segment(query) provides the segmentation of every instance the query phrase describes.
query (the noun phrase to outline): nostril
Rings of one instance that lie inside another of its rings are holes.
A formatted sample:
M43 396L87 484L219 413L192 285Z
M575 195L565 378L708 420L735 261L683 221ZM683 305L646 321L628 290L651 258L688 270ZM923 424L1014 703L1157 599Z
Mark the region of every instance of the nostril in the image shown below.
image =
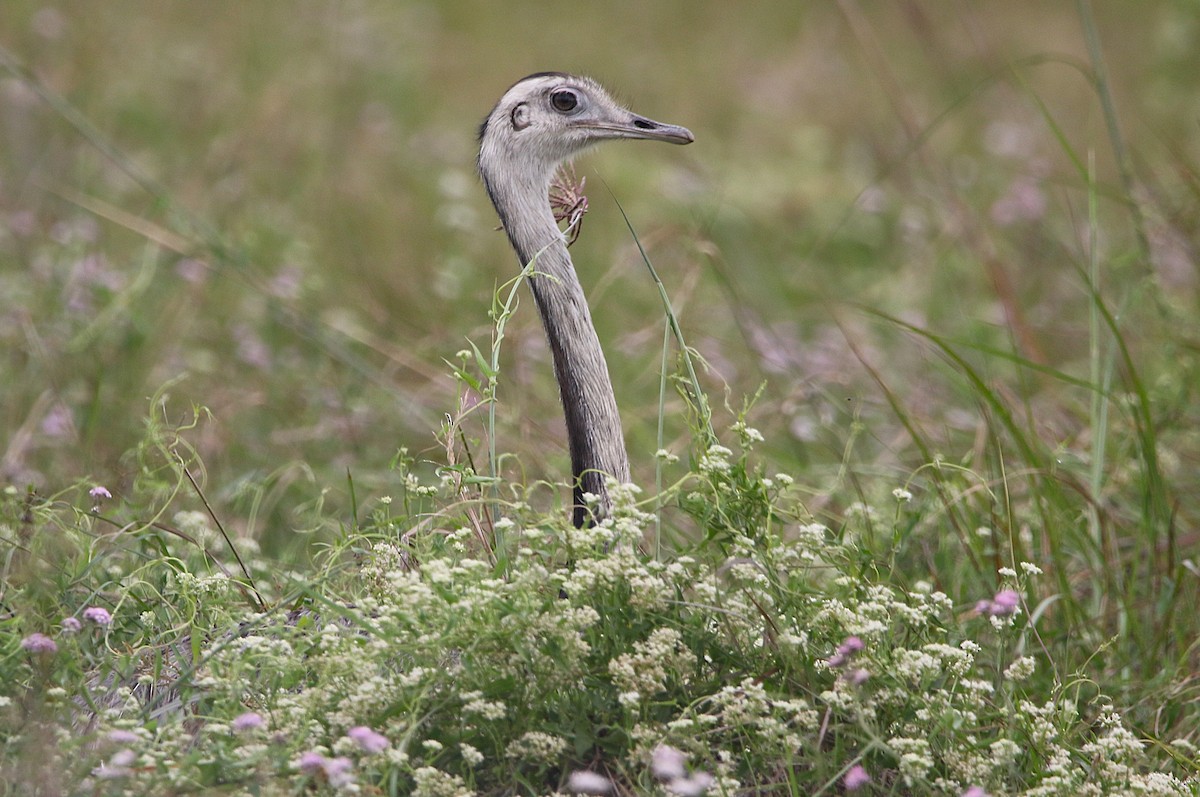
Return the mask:
M641 129L648 130L656 129L659 125L646 119L636 118L633 123L634 127Z

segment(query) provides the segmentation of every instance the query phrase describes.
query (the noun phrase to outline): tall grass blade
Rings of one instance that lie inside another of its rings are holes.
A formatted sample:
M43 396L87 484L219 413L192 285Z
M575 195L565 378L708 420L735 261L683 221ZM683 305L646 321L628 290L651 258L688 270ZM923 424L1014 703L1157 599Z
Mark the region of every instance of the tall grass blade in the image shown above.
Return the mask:
M692 358L692 350L688 347L664 284L652 264L624 208L609 188L611 195L636 245L643 262L648 270L658 290L670 330L675 337L686 372L692 400L696 409L702 431L708 444L716 443L717 438L711 422L711 413L706 395L699 382Z

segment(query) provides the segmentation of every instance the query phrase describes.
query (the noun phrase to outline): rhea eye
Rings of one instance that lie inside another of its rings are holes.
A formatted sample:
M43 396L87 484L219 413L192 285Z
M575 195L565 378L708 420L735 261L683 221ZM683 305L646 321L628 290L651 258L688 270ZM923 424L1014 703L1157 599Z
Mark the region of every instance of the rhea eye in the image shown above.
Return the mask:
M578 104L578 98L575 92L563 89L555 91L550 95L550 100L553 107L557 111L565 113L574 110Z

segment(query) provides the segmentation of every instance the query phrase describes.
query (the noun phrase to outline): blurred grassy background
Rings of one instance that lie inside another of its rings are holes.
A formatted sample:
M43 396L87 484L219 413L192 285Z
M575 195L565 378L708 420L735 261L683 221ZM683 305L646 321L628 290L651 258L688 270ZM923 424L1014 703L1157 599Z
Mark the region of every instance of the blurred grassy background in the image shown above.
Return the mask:
M1075 4L1036 2L759 3L697 2L570 4L451 2L5 2L0 8L0 42L17 66L0 78L0 446L4 481L50 493L85 475L118 491L135 475L123 453L139 439L150 396L174 378L167 414L179 421L197 403L214 413L195 435L214 498L231 522L250 513L245 484L266 485L258 532L276 549L290 538L290 510L329 489L337 505L347 469L367 491L389 491L387 463L400 446L439 461L434 435L456 395L445 363L469 338L486 341L492 288L516 274L516 264L473 173L476 125L508 85L529 72L552 69L592 74L643 115L691 127L698 141L687 149L614 144L580 161L593 208L574 253L611 364L637 476L651 481L663 320L657 297L604 184L624 204L673 296L686 335L713 366L708 383L735 407L767 380L752 421L766 433L768 460L799 477L818 509L854 438L851 471L902 480L923 460L851 347L875 367L921 433L952 461L976 464L987 408L926 343L856 307L875 308L946 336L1088 379L1088 190L1077 165L1095 161L1103 296L1122 312L1123 335L1160 396L1164 459L1184 525L1196 521L1196 261L1200 99L1200 24L1193 3L1097 4L1098 27L1122 130L1130 147L1151 258L1140 258L1131 209L1117 171ZM548 352L529 301L511 326L501 398L502 449L517 453L529 478L566 478L568 461ZM1067 469L1088 469L1090 392L977 349L965 352L999 395L1012 396ZM38 95L21 70L66 102L91 126L83 131ZM96 146L109 144L158 187L149 191ZM678 452L688 432L674 403L668 428ZM1111 483L1120 487L1123 450L1112 451Z

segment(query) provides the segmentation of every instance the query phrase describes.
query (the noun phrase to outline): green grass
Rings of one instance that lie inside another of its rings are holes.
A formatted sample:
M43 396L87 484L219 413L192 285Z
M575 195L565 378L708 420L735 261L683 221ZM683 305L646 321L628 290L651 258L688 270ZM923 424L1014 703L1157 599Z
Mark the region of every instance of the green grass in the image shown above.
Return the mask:
M52 6L16 0L0 9L0 441L0 684L0 794L311 793L353 783L379 794L550 794L589 770L636 794L666 793L652 762L669 746L715 794L837 794L864 769L868 794L1197 794L1198 635L1198 170L1195 22L1175 5L838 6L741 8L715 2L562 9L403 5ZM697 132L691 148L609 147L577 165L589 177L591 214L574 252L614 374L637 484L611 525L573 531L562 506L568 467L556 390L540 326L471 169L474 125L511 79L545 67L592 72L638 110ZM84 619L97 606L112 614L110 626Z

